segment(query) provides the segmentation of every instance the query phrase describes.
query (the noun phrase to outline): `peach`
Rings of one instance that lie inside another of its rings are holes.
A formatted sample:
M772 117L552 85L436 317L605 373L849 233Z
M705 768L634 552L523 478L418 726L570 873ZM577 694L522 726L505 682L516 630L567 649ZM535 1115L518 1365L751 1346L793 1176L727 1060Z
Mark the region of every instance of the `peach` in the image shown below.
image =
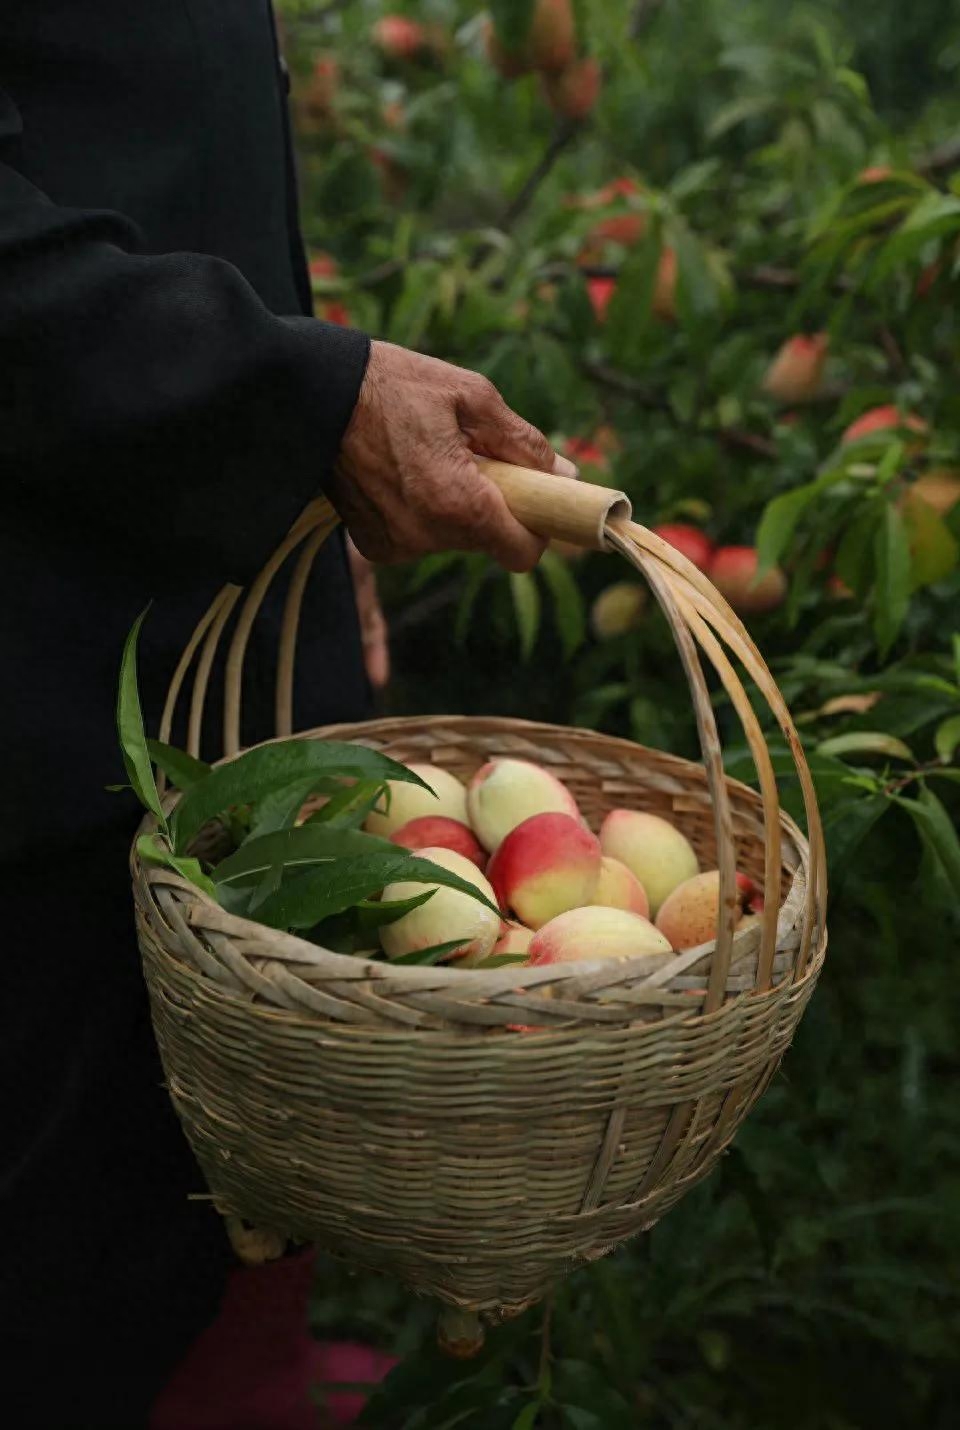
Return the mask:
M608 307L616 288L616 279L611 277L595 277L587 280L587 290L589 299L597 321L602 323L605 319Z
M881 182L892 177L894 172L890 165L874 165L866 167L859 172L855 182L859 184L868 184Z
M574 908L558 916L538 930L531 941L529 963L535 966L592 959L672 954L668 939L645 917L624 910L597 906Z
M604 854L601 859L600 877L592 901L593 905L625 910L649 918L649 901L642 885L633 873L620 861Z
M397 59L412 59L425 47L426 35L422 25L405 15L385 15L374 24L372 34L374 43L384 54Z
M960 500L960 470L945 468L938 468L929 471L919 477L911 486L909 490L912 495L924 501L942 516L947 515Z
M602 86L602 71L598 60L593 56L587 56L574 62L558 73L546 73L542 79L546 98L555 113L575 121L583 121L593 109L599 97Z
M710 580L738 614L751 614L771 611L781 605L787 593L787 580L783 571L777 566L772 567L757 581L758 553L754 547L740 546L719 547L715 552L707 572Z
M496 912L464 892L425 882L401 880L386 886L382 897L385 902L413 898L432 888L432 897L420 906L379 930L381 943L388 958L394 958L456 939L463 939L464 947L453 955L459 963L469 967L490 955L499 937L502 921ZM427 860L473 884L494 904L495 896L490 883L470 860L448 848L427 848L418 851L418 857Z
M502 927L502 931L493 951L494 955L508 955L527 954L534 935L532 930L514 922L506 921Z
M511 910L529 927L537 929L562 912L591 903L600 877L601 853L599 841L578 818L566 813L549 812L534 815L512 829L497 847L488 867L488 876L501 908Z
M814 334L798 334L784 342L768 368L763 381L763 389L777 401L787 404L803 403L815 398L820 391L829 342L829 335L823 332Z
M483 870L488 859L472 831L466 824L445 816L425 815L410 820L389 836L391 842L412 851L433 847L447 848L462 855Z
M410 771L417 775L433 790L433 794L417 785L401 781L388 781L390 793L389 811L376 809L367 818L364 826L367 832L385 838L412 820L422 816L443 816L468 825L467 796L464 784L448 771L432 764L412 763L407 766Z
M665 246L661 251L652 300L652 310L655 316L664 321L674 321L677 315L676 296L678 273L678 263L676 251L671 246Z
M869 409L846 428L841 438L841 443L846 444L860 440L879 432L900 429L906 429L924 436L928 430L928 424L915 414L901 412L895 405L883 405Z
M654 814L615 808L606 817L600 830L600 841L603 854L617 859L629 869L642 885L648 899L652 915L656 916L662 903L677 886L698 873L699 864L695 851L682 833L666 820Z
M536 0L527 40L533 66L544 72L558 72L566 69L574 59L575 49L575 22L571 0Z
M608 587L597 596L591 609L590 621L595 636L602 641L625 634L639 626L647 598L645 589L636 582L617 582Z
M716 935L719 900L719 871L713 870L696 875L677 887L662 905L656 917L656 926L669 940L673 948L677 951L693 948L713 940ZM755 885L745 875L738 875L735 896L735 926L739 924L743 914L745 904L749 902L752 911L760 913L763 901Z
M688 524L660 524L652 529L654 533L673 547L702 571L706 571L711 559L714 547L709 537L698 528Z
M470 824L483 847L492 852L511 831L531 816L543 813L562 813L579 820L579 811L573 796L555 776L542 767L531 762L509 758L496 758L483 766L476 772L467 789L467 806Z

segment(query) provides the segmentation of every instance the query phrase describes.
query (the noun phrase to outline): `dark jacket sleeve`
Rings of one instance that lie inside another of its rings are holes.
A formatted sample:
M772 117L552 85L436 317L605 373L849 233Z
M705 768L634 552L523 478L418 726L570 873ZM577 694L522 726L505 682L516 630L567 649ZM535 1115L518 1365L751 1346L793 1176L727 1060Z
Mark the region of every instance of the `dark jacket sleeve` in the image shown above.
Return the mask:
M0 163L0 461L5 499L33 506L46 522L69 523L78 543L135 558L143 569L145 586L157 590L200 562L217 579L249 580L307 502L320 492L355 404L370 349L365 335L306 317L278 317L268 310L235 267L217 258L193 253L143 256L135 226L116 213L59 208L13 169ZM0 92L0 137L17 112Z

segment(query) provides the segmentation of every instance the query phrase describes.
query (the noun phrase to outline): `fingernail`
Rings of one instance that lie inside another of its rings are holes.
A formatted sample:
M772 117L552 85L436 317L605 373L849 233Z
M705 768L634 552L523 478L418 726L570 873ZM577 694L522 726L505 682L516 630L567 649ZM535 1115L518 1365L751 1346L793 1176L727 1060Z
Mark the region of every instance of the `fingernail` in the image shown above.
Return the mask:
M554 475L574 479L578 479L579 475L579 469L572 461L561 455L557 455L555 459L552 471Z

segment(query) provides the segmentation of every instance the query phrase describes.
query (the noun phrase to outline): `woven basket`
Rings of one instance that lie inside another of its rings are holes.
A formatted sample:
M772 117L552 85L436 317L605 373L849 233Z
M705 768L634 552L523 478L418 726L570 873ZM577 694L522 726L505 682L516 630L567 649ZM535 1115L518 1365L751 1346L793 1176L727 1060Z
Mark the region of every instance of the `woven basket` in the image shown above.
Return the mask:
M672 548L632 522L622 494L488 464L517 516L541 534L617 550L644 573L674 631L696 710L704 757L702 766L594 732L495 718L444 717L389 719L312 731L303 738L350 738L402 761L432 761L465 779L492 756L521 756L548 766L570 788L592 828L617 805L650 810L675 822L691 840L704 867L720 867L722 911L716 941L657 963L641 959L479 971L403 966L336 954L230 914L168 869L132 860L138 935L169 1092L212 1194L242 1255L279 1255L288 1239L310 1242L359 1264L386 1271L462 1312L511 1315L542 1296L556 1279L650 1226L709 1171L773 1076L812 991L824 957L826 892L822 832L809 774L785 704L744 627L703 576ZM294 650L300 603L311 562L337 519L321 501L307 510L240 608L227 664L224 743L227 758L240 748L240 687L246 638L270 580L297 547L278 664L277 728L289 736ZM757 719L720 641L737 655L771 707L793 750L805 800L809 842L780 808L771 761ZM213 653L241 593L230 586L221 592L195 634L174 677L160 735L165 739L190 665L197 656L188 735L195 752ZM723 775L717 731L696 647L700 646L733 700L757 765L760 794ZM736 869L764 885L764 924L733 932ZM472 1336L455 1315L447 1340Z

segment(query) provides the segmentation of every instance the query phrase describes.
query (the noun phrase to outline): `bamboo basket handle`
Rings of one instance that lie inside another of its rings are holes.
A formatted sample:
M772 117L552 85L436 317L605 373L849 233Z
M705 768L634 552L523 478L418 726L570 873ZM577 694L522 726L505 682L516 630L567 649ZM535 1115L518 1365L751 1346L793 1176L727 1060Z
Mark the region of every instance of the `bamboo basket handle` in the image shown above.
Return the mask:
M615 519L629 521L632 515L631 502L622 492L477 456L477 466L501 491L513 516L535 534L547 540L562 540L593 550L607 550L606 524Z

